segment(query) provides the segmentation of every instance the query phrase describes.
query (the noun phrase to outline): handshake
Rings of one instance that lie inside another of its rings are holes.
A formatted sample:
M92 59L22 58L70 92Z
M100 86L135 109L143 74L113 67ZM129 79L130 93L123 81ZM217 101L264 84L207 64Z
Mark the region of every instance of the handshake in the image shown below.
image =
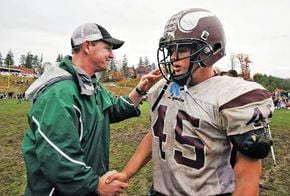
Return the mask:
M128 186L128 177L126 173L122 172L117 172L115 169L104 174L103 176L99 177L99 181L97 189L98 196L99 195L103 196L107 195L112 196L117 196L124 192L125 190Z

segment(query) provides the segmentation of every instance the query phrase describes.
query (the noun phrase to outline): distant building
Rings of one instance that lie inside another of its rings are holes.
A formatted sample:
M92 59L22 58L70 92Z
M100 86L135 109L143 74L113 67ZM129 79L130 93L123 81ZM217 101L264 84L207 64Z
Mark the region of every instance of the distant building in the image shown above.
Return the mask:
M128 67L128 72L127 70L128 78L134 79L135 77L136 79L136 69L135 71L134 67Z
M140 67L136 68L136 77L139 78L140 78L144 75L150 72L148 70L145 66L138 66Z
M0 74L3 75L10 75L8 74L12 75L21 76L34 77L34 71L33 69L22 67L13 66L9 67L0 67Z

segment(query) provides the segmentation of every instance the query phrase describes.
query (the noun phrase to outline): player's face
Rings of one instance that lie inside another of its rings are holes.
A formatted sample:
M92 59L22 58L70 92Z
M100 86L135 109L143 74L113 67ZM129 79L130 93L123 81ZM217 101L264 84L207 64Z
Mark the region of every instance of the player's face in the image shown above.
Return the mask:
M178 55L177 53L174 49L170 50L172 51L171 58L171 60L175 60L177 61L173 62L173 68L175 75L179 75L184 74L188 72L188 68L190 63L190 57L189 59L190 53L190 48L186 47L182 47L178 49ZM177 60L180 59L182 60ZM187 57L189 58L186 58Z

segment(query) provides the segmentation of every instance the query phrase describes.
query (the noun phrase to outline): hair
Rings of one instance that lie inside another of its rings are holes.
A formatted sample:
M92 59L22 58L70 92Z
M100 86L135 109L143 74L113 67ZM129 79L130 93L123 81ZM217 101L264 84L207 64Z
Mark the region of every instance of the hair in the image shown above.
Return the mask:
M220 74L220 76L226 75L228 72L224 71L221 71Z
M229 74L233 77L238 77L238 74L236 70L231 69L231 70L228 71L228 75Z
M82 45L81 43L80 45L74 46L72 49L72 54L76 54L80 52Z
M72 54L76 54L80 52L83 44L79 44L81 45L74 46L72 49ZM93 46L97 45L95 44L100 40L93 40L95 41L90 41Z

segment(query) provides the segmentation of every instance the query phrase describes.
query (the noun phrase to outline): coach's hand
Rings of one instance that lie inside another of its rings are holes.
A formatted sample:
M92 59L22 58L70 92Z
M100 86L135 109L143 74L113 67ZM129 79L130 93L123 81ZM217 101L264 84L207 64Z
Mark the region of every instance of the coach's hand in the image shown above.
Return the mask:
M107 184L107 178L112 175L117 174L118 174L116 170L114 170L108 172L99 178L99 182L98 184L97 191L98 195L118 195L121 193L123 193L128 186L128 183L124 182L126 181L121 181L117 179L114 179L110 180Z
M156 69L152 71L147 74L143 75L140 80L137 86L138 89L142 91L148 91L158 80L162 78L162 76L159 70L160 69Z
M128 178L127 174L123 172L119 172L121 173L113 173L109 176L107 178L105 181L108 185L110 183L115 180L116 180L120 181L125 182L127 183L129 179Z
M135 89L130 92L128 96L132 102L135 106L139 104L139 103L143 101L144 96L147 92L162 76L159 70L157 69L155 69L147 74L143 75L140 80Z

